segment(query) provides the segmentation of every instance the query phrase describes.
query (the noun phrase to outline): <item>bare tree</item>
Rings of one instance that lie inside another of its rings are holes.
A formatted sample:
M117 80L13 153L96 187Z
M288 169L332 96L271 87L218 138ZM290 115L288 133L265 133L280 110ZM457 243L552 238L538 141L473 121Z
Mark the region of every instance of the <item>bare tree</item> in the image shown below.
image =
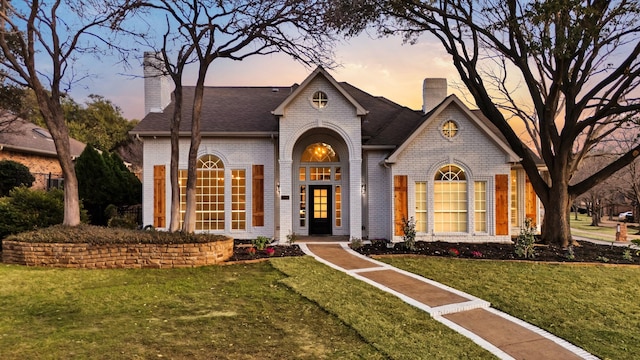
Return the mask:
M627 199L629 200L634 208L634 220L637 220L640 213L640 158L638 158L624 169L617 173L616 180L620 193ZM632 131L622 133L616 142L616 149L618 153L624 153L637 146L640 141L640 133ZM636 118L635 121L640 124L640 118Z
M569 222L571 205L575 199L633 161L640 155L640 146L633 147L596 172L574 184L569 183L586 155L602 140L621 131L629 131L630 117L640 111L638 92L640 80L640 9L637 1L573 1L555 0L545 1L451 0L429 1L407 0L362 0L354 3L338 0L334 4L334 25L350 34L357 34L373 22L383 34L403 34L408 41L416 41L419 35L427 33L437 37L451 57L454 65L480 110L503 133L511 148L522 158L521 163L546 210L541 232L544 240L565 247L572 241ZM509 123L509 117L520 120L529 132L548 170L548 181L539 173L534 156ZM515 91L520 89L525 102L519 98Z
M127 7L127 1L60 0L52 1L18 1L0 0L0 48L2 52L0 68L5 79L17 85L33 90L39 110L53 139L64 178L64 225L73 226L80 224L80 209L77 180L70 152L69 131L65 121L61 101L71 86L83 79L85 75L75 72L74 64L80 55L98 51L100 43L112 46L106 37L100 35L97 29L104 26L113 28L115 20L123 16Z
M191 121L191 141L188 159L188 171L186 200L187 204L183 228L184 232L194 232L195 226L197 156L201 141L200 127L205 79L209 68L216 59L225 58L235 60L241 60L254 55L264 55L279 52L285 53L304 63L326 64L330 63L333 40L326 29L321 12L327 8L322 0L266 0L257 2L236 0L217 1L211 0L183 0L179 1L160 0L141 2L144 7L166 13L167 30L163 38L162 58L164 62L166 73L171 75L176 86L174 93L175 109L171 126L172 151L171 174L172 193L171 230L177 229L179 200L177 186L178 132L180 128L182 100L182 78L185 65L192 63L197 65L197 76ZM170 42L178 45L177 50L166 48Z

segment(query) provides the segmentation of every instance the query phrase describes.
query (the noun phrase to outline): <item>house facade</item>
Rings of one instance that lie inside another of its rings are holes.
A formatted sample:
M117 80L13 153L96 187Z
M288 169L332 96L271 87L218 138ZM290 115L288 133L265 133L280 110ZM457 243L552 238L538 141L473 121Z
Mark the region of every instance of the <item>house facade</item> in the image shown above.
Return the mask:
M202 141L198 153L196 230L226 234L242 240L265 236L285 241L287 235L339 235L351 238L401 240L404 219L415 219L417 240L473 242L510 241L528 216L540 225L540 205L519 164L520 159L507 145L492 124L477 111L472 111L454 95L447 96L446 79L426 79L423 86L424 107L418 112L383 98L371 95L347 83L337 81L324 69L319 67L300 83L287 87L206 87L201 128ZM146 73L145 100L148 113L132 132L143 141L143 223L161 229L169 227L170 185L169 174L170 150L169 125L173 109L166 80ZM185 88L179 159L181 195L180 210L185 211L185 187L193 88Z
M7 126L0 131L0 160L10 160L18 162L28 167L35 180L32 186L33 189L46 189L62 186L63 178L62 170L59 163L56 149L51 136L47 130L23 119L17 118L13 115L6 113L0 115ZM70 137L70 151L73 158L78 157L87 145Z

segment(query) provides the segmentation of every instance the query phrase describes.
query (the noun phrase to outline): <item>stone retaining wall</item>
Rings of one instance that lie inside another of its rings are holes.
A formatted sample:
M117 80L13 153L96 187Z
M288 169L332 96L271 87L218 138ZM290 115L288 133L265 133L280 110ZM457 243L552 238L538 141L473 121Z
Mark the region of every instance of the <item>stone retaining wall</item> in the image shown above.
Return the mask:
M217 264L228 260L233 254L234 242L232 238L209 243L187 244L123 244L93 245L84 243L78 244L69 244L29 243L10 241L2 241L2 261L6 264L17 264L31 266L38 266L76 268L93 268L97 269L116 268L162 268L193 267Z

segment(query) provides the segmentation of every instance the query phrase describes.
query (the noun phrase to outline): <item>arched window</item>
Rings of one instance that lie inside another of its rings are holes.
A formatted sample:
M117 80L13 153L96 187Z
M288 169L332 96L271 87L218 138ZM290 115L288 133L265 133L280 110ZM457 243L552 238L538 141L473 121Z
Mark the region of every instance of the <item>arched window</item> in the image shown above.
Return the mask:
M197 166L196 199L196 220L195 229L205 231L224 230L225 215L224 206L224 165L219 157L212 155L205 155L198 159ZM184 215L186 211L186 194L187 170L180 170L179 174L180 192L180 202L181 220L184 221Z
M304 151L301 158L301 162L339 162L340 158L329 144L319 142L309 145Z
M434 180L434 220L435 232L467 232L467 210L468 206L466 174L463 169L455 165L449 164L439 169L436 173Z

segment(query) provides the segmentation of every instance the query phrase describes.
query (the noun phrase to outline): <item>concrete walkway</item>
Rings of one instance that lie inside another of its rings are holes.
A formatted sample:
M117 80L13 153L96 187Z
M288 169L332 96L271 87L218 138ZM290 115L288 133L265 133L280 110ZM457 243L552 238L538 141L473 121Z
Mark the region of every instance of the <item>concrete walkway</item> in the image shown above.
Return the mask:
M351 250L348 242L331 243L313 242L297 242L301 249L321 262L327 265L394 295L406 302L430 314L433 318L469 338L501 359L597 359L597 357L539 328L492 308L488 302L452 288L372 259Z

